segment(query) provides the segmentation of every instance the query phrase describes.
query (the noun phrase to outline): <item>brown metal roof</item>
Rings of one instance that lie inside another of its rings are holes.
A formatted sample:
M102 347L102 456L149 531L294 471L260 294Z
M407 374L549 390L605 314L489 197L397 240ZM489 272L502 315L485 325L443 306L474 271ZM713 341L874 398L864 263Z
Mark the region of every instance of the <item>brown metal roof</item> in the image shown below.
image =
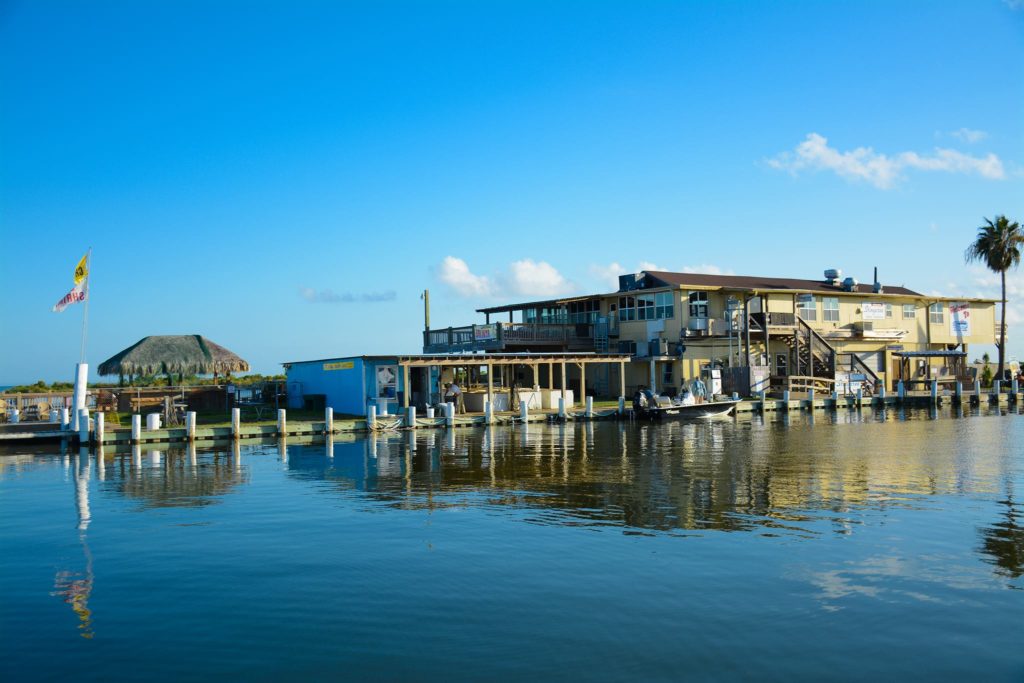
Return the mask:
M716 275L692 273L680 273L660 271L643 271L656 282L650 283L654 286L682 286L715 287L744 290L790 290L835 293L841 293L846 290L835 287L824 280L812 280L750 276ZM883 295L924 296L919 293L901 286L883 285ZM853 291L857 293L873 294L873 284L858 284Z

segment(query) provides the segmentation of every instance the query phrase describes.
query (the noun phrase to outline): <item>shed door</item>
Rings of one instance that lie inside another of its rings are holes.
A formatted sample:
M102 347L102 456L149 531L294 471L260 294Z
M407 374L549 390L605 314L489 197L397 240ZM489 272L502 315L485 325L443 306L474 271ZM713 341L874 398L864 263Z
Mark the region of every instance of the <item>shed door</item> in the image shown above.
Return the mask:
M857 353L855 354L867 367L876 372L884 372L884 352L868 352L866 353Z

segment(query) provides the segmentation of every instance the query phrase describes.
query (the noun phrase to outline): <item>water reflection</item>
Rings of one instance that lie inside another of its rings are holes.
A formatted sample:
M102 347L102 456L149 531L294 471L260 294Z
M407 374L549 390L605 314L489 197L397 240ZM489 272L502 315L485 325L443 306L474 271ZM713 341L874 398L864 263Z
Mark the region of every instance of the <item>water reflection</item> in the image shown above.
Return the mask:
M58 571L55 577L53 596L62 598L63 602L69 605L80 621L78 627L81 637L90 639L94 636L92 611L88 605L94 586L93 556L88 544L86 533L92 518L89 499L89 471L90 465L88 449L83 448L73 457L65 452L63 458L69 468L73 468L74 495L77 513L77 523L78 539L82 552L84 563L84 569L81 573L68 569ZM99 455L100 463L102 460L102 448ZM102 466L98 464L98 469L102 471Z
M1002 509L1000 517L992 526L981 529L982 543L982 551L995 566L996 572L1012 580L1019 579L1024 573L1024 521L1020 503L1014 501L1012 496L998 502Z
M327 484L332 491L357 496L360 501L409 509L436 509L455 506L481 506L500 514L528 510L530 523L636 528L656 531L739 530L806 535L828 531L850 535L865 518L855 508L882 510L892 506L929 506L921 496L992 492L1001 474L998 459L980 457L976 446L953 421L930 422L928 412L894 430L874 422L874 418L851 412L815 417L794 413L767 420L756 418L735 422L653 424L593 423L550 426L542 425L374 435L368 438L335 438L325 459L323 446L292 446L287 469L291 476ZM844 417L870 421L860 428L846 428ZM880 419L907 419L892 410Z

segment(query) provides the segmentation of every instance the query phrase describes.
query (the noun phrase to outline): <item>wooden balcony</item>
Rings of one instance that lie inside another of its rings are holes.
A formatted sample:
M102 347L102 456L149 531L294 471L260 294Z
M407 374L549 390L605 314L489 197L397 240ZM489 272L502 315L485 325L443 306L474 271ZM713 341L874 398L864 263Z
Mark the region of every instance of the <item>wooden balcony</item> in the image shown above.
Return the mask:
M432 329L424 331L423 353L455 353L481 351L554 350L592 351L594 347L594 324L501 323Z

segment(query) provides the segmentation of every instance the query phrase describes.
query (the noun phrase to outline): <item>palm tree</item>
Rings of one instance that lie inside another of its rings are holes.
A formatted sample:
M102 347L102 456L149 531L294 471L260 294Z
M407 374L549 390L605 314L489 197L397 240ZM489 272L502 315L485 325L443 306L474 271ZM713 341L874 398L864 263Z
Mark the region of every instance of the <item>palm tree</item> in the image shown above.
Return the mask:
M1003 379L1005 354L1006 314L1007 301L1006 292L1006 272L1021 262L1021 251L1024 246L1024 235L1018 222L1010 222L1005 215L997 215L994 221L984 218L985 224L978 228L977 238L968 248L965 253L966 262L978 261L984 263L991 271L1001 274L1002 295L1001 300L1002 305L997 378Z

